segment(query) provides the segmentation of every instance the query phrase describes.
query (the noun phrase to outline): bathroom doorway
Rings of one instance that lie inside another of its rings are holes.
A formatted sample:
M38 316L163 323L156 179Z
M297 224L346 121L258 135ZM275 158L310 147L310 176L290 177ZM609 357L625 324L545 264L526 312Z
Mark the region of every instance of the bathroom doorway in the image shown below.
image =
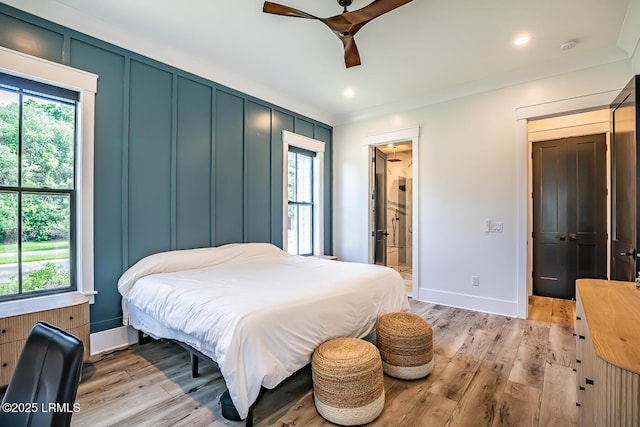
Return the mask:
M372 147L373 175L374 184L372 198L375 202L373 206L374 230L372 234L375 241L374 262L381 265L385 265L398 271L405 281L408 295L412 296L413 286L413 270L412 265L413 251L413 161L412 142L408 141Z

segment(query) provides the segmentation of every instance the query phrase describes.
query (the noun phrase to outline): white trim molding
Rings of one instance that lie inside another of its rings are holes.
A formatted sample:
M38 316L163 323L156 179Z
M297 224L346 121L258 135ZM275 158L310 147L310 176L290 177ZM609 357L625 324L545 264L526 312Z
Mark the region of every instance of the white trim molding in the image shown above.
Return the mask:
M517 317L518 306L517 302L484 297L473 295L464 294L421 288L419 291L419 301L427 301L434 304L440 304L453 307L461 308L469 310L514 317Z
M528 315L528 297L531 293L532 249L531 233L532 229L531 215L532 207L530 202L532 174L530 161L532 149L528 131L528 121L532 120L579 113L607 108L621 89L578 97L516 108L515 112L517 164L517 257L516 275L517 291L517 317L526 319Z
M420 128L417 126L415 127L387 132L366 137L364 140L364 145L380 145L385 144L416 139L419 137Z
M77 278L77 291L87 296L92 304L96 293L94 286L94 217L93 212L94 170L94 135L95 95L97 91L97 75L19 52L0 47L0 72L79 92L80 96L79 104L77 134L78 148L76 165L77 187L77 205L76 209L77 227L77 254L76 269L78 273Z
M630 1L627 10L623 23L618 36L617 45L625 51L629 57L633 57L640 41L640 28L637 24L640 20L640 2L636 1Z
M314 233L313 240L314 244L313 251L313 255L324 255L324 220L323 216L324 210L324 161L325 143L317 140L293 133L285 130L283 133L283 250L287 251L288 243L288 158L289 145L310 151L315 152L313 170L314 196L314 210L313 214L314 222L313 227Z
M368 214L368 234L364 237L368 239L369 257L369 263L373 263L375 250L374 243L371 233L375 228L373 224L374 219L372 214L374 202L371 197L374 185L372 177L373 173L373 163L370 161L372 149L377 146L407 141L411 141L412 145L412 164L415 165L412 169L412 285L412 297L415 301L420 299L420 224L421 220L420 211L420 178L419 174L420 170L420 155L419 144L420 126L415 126L410 128L391 131L366 137L362 144L369 147L367 151L369 170L369 190L365 197L367 198Z
M138 342L138 335L136 330L130 326L122 326L90 334L90 347L92 356L111 351L127 347Z

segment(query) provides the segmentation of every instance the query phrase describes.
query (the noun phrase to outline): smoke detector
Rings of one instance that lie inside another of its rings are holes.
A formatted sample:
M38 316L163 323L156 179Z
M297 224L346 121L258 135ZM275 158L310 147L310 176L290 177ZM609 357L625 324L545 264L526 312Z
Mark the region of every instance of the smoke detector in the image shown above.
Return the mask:
M560 49L564 51L569 50L575 47L577 43L575 40L567 40L560 43Z

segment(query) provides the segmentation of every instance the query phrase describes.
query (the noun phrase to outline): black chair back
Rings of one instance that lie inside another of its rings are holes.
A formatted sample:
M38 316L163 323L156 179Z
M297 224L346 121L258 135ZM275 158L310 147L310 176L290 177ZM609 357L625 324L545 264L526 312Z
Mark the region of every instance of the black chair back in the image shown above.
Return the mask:
M77 390L81 372L84 348L81 340L65 331L44 322L40 322L35 325L27 339L19 358L14 372L3 399L0 414L0 426L23 427L62 427L69 426L71 422Z

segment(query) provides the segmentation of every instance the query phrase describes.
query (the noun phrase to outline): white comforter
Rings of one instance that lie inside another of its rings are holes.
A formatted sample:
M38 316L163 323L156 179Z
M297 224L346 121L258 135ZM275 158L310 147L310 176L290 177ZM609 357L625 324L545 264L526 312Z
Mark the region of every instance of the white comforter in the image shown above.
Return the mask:
M377 317L389 312L409 310L404 281L395 270L375 265L348 263L293 256L270 244L251 243L226 245L222 247L166 252L150 256L140 261L125 272L118 282L118 288L123 297L124 325L129 324L128 306L132 305L169 328L191 336L190 344L217 362L224 377L234 404L242 418L247 416L249 407L256 400L261 386L272 388L308 363L315 348L324 341L339 336L364 337L372 331Z

